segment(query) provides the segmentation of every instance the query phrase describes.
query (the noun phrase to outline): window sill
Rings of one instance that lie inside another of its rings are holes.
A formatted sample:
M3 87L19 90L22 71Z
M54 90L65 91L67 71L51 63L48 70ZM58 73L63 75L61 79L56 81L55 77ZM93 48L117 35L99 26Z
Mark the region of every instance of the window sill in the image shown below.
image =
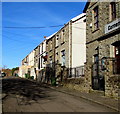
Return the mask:
M53 51L51 50L53 49L49 50L49 52Z
M84 78L84 75L82 75L78 77L70 77L66 79L77 79Z
M91 32L94 33L99 30L101 30L99 28Z
M62 45L66 42L65 41L60 44Z
M55 48L58 48L60 46L55 46Z

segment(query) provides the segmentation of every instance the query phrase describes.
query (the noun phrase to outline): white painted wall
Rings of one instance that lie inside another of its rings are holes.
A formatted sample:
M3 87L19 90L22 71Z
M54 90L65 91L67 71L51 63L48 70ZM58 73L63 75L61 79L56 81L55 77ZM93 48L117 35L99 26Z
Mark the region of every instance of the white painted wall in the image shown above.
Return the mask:
M43 51L42 55L45 56L46 54L46 40L44 40L43 43ZM42 59L43 63L42 61L42 66L45 67L46 67L45 62L44 64L44 59Z
M34 79L36 79L36 76L35 71L33 66L30 70L30 76L34 76Z
M19 77L25 78L25 74L28 73L28 68L30 68L30 66L27 66L23 65L19 67Z
M27 56L29 57L28 62L29 67L30 66L34 66L34 52L35 54L34 50Z
M46 40L44 40L43 43L43 52L46 52Z
M40 70L43 69L46 65L44 64L44 59L43 58L41 58L41 56L45 56L46 55L46 40L44 40L42 43L43 43L43 45L42 44L40 44ZM42 52L42 48L43 48L43 52ZM41 67L41 64L42 64L42 67ZM41 59L42 59L42 60ZM41 62L42 61L42 62Z
M22 70L20 65L19 70L19 75L18 73L19 77L22 77Z
M77 19L77 18L71 19L73 20L76 22L74 22L72 24L72 67L77 67L83 65L84 65L84 64L86 61L86 24L83 20L87 19L85 18L87 17L84 17L76 21L75 20ZM82 14L77 17L79 18L81 16L85 15L86 14Z

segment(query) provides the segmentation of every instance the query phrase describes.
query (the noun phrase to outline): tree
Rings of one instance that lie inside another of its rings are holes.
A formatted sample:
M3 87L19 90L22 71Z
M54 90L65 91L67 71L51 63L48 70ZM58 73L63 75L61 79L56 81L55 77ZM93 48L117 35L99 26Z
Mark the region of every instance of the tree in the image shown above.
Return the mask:
M12 68L12 76L13 76L15 71L20 69L18 68L20 67L15 67L17 68Z

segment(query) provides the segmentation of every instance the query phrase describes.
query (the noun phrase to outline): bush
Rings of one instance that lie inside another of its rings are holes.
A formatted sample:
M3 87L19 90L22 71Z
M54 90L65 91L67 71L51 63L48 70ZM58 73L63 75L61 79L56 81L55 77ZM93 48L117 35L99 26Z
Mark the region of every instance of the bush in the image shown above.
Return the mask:
M31 76L30 79L34 80L34 76Z
M27 79L32 79L33 81L34 77L35 76L30 76L27 72L25 75L26 80Z
M55 77L51 77L51 83L54 87L56 84L56 78Z
M25 78L29 79L30 77L30 76L27 72L25 75Z

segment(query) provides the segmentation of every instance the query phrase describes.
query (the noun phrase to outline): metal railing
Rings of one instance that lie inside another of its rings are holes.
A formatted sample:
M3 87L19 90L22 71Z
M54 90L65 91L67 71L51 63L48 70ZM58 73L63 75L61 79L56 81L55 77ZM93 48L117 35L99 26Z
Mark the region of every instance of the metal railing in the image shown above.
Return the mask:
M111 62L112 60L113 70L113 74L120 74L120 59L112 59Z
M59 79L59 81L62 81L67 78L74 78L83 77L85 75L84 71L84 69L85 71L84 66L81 66L73 68L66 68L65 66L61 66L61 64L54 62L55 63L47 64L45 69L44 72L44 73L42 73L40 77L41 77L41 80L44 80L46 82L50 82L51 78L56 78L56 80ZM44 74L44 76L42 75Z
M98 90L105 90L105 78L106 74L110 76L113 75L120 75L120 59L116 58L107 58L105 57L99 60L94 63L93 62L92 69L92 88Z
M68 77L71 78L83 77L85 75L84 71L84 69L85 71L84 66L80 66L78 67L72 68L68 68Z
M94 76L100 74L102 72L111 72L113 74L120 74L120 59L112 58L105 58L98 60L98 62L94 63L92 66L92 71Z

